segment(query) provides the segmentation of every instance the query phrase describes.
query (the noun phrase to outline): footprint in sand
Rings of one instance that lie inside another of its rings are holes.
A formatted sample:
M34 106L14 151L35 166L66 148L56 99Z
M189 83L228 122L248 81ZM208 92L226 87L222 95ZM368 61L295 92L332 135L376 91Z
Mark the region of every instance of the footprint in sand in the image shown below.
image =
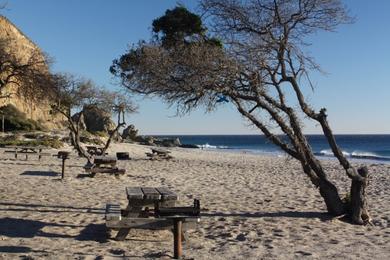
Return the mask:
M311 256L312 254L313 253L302 251L296 251L295 254L301 256Z
M123 255L125 254L125 250L121 249L111 249L108 251L112 254L117 255Z

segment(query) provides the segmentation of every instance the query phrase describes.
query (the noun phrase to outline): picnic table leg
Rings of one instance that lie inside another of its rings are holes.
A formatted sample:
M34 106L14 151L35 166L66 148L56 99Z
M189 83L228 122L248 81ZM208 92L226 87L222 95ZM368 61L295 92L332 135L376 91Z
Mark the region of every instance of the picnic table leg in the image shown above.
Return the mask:
M17 159L17 151L15 149L15 159Z
M174 231L173 229L174 241L174 259L180 259L182 255L182 218L174 218L173 221Z
M128 234L130 230L129 228L123 228L119 229L119 230L115 238L115 240L119 241L123 241L126 237Z
M126 209L123 212L123 216L128 217L139 217L142 210L142 206L134 206L128 205ZM115 238L116 240L121 241L125 239L128 234L130 230L130 228L120 228Z
M40 160L41 159L41 155L42 149L39 149L38 154L38 159Z

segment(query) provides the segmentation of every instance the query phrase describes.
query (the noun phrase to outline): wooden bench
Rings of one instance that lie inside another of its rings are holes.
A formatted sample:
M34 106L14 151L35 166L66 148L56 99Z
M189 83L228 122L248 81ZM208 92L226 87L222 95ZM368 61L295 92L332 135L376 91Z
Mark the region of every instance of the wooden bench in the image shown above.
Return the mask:
M173 230L174 238L174 252L175 258L180 258L182 251L182 241L185 240L185 231L195 228L200 219L200 204L199 200L194 200L194 205L190 207L175 207L174 205L178 197L175 193L166 188L134 187L127 187L126 192L129 203L125 210L121 210L119 203L110 203L106 205L106 215L105 213L106 226L108 230L118 230L115 240L124 240L128 234L130 229L165 230ZM149 206L154 206L154 208L149 208Z

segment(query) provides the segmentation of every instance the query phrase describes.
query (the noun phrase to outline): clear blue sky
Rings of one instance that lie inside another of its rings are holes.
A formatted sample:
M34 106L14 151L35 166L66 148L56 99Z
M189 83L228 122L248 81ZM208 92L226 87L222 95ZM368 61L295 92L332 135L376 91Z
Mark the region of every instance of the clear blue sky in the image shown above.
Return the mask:
M331 125L336 133L381 133L390 134L390 85L389 81L390 69L390 1L386 0L367 1L363 0L345 0L346 5L358 20L353 24L340 27L337 33L321 33L313 37L313 45L310 49L312 55L328 74L324 75L314 75L315 91L308 96L315 107L327 107ZM124 53L129 44L136 43L141 39L149 39L151 35L150 29L152 20L164 13L166 9L174 7L177 1L171 0L50 0L8 0L7 10L0 11L5 15L42 49L56 60L52 70L72 73L90 78L98 84L113 87L113 79L108 69L113 59ZM254 134L258 132L248 125L229 104L210 114L206 114L201 110L184 117L174 117L175 110L169 108L159 100L136 99L140 107L139 113L129 117L128 122L134 124L139 129L141 134ZM179 1L194 11L197 4L196 0ZM319 133L319 126L307 124L306 133Z

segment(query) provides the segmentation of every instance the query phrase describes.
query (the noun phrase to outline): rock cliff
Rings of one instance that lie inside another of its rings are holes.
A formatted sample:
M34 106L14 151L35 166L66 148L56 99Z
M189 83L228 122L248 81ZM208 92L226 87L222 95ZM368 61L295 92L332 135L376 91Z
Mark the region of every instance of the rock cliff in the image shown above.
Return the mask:
M22 112L26 114L27 118L37 121L48 129L54 129L62 127L63 118L58 115L54 116L50 114L50 100L46 98L40 99L38 102L20 95L13 94L10 98L0 98L0 107L11 104L18 108ZM5 17L0 15L0 41L6 45L3 50L11 52L21 61L29 59L32 55L41 55L43 61L44 59L44 55L37 45L35 44ZM10 83L5 89L2 94L10 93L14 93L18 86L18 85ZM40 67L45 73L49 73L48 65L45 65Z

